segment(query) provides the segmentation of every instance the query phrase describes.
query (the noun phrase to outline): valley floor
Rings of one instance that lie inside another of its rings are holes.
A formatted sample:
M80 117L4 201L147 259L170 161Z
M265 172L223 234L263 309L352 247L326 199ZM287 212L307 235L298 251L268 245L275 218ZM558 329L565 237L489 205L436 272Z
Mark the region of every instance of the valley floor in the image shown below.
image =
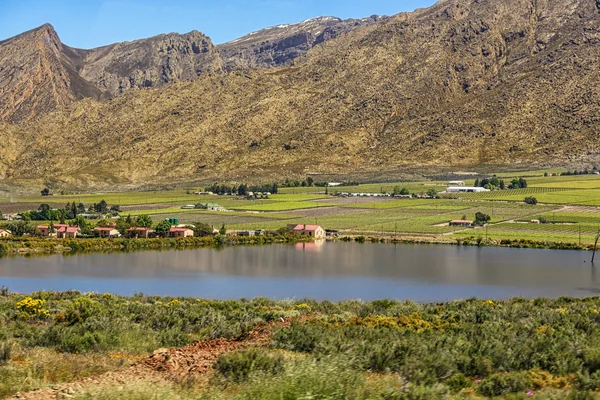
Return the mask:
M375 197L374 194L391 193L399 186L420 197L432 189L439 193L447 189L447 181L430 181L362 184L358 186L320 187L281 187L279 193L264 199L247 200L239 196L196 195L192 193L200 189L146 192L80 194L57 194L47 197L6 195L0 198L0 210L4 215L37 208L43 202L55 207L61 207L70 202L83 203L87 206L105 199L108 204L121 206L121 216L134 216L149 215L155 223L168 218L177 218L180 224L205 223L218 228L225 225L229 233L248 230L277 230L292 224L319 224L337 237L355 237L360 236L404 240L414 240L440 243L457 242L483 242L490 244L504 242L527 241L538 243L568 243L584 248L592 246L600 226L600 175L543 176L546 171L532 171L516 174L506 173L497 175L508 182L513 178L523 176L529 185L526 189L497 190L482 193L440 194L438 199L420 198L401 199L390 197ZM466 218L474 221L476 213L488 214L491 219L486 228L469 228L449 226L449 221ZM180 207L200 203L217 203L229 211L207 211ZM523 203L526 197L535 197L539 204L531 205ZM466 185L474 185L474 179L467 179ZM552 175L560 171L550 171Z

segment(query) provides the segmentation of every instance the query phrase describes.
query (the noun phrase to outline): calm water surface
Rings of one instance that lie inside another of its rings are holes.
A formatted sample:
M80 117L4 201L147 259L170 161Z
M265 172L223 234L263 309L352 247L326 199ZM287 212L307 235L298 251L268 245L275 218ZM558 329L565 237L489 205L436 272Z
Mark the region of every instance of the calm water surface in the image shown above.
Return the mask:
M176 251L99 254L30 258L20 257L0 259L0 284L18 292L30 292L40 290L75 290L131 295L137 292L155 295L186 296L222 299L252 298L262 296L278 299L289 298L308 298L337 301L345 299L371 300L384 298L407 299L423 302L432 302L473 297L493 298L528 297L588 296L600 293L600 275L590 263L591 252L422 245L362 244L351 243L306 244L245 247L229 247L221 250L207 249Z

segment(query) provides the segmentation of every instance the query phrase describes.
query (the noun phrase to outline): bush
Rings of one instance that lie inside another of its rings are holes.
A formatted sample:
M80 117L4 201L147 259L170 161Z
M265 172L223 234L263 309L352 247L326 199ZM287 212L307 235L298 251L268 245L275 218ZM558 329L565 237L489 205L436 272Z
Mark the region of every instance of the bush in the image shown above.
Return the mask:
M527 197L524 200L526 204L535 205L537 205L538 201L535 197L531 196Z
M477 391L482 395L490 397L501 396L510 393L522 392L532 388L533 383L528 374L520 372L511 372L509 373L500 373L494 374L483 380L478 386Z
M190 340L188 336L184 334L180 328L170 328L165 330L161 331L158 337L159 342L161 347L181 347L189 344Z
M259 371L269 375L276 375L283 372L284 368L283 356L279 355L272 355L261 349L254 348L243 350L225 354L219 357L213 367L223 376L229 380L237 383L242 382L247 380L251 373Z
M4 340L0 342L0 365L6 364L7 362L11 360L12 356L12 354L13 346L11 342Z

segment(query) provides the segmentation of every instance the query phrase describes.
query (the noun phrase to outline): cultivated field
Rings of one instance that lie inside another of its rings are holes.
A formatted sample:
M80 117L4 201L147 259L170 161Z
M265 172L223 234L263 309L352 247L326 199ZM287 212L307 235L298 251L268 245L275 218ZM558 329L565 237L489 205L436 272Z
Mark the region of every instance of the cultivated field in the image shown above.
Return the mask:
M499 190L483 193L454 194L437 199L422 198L406 199L383 197L340 197L338 193L391 193L395 187L407 188L413 194L422 195L432 188L441 193L446 187L447 181L402 182L363 184L357 186L317 187L296 187L280 188L279 194L272 195L267 199L247 200L239 196L195 195L193 191L201 189L152 192L74 194L55 195L50 197L33 196L25 197L12 197L9 192L0 196L0 211L6 214L29 209L42 202L58 206L70 202L83 203L87 206L105 199L109 205L118 204L122 206L122 215L149 215L156 222L169 217L178 218L182 224L201 222L216 226L224 225L230 230L262 229L275 230L290 224L318 224L327 229L339 231L339 235L392 236L436 236L448 238L485 237L492 239L524 239L592 244L600 224L600 175L544 176L545 170L519 173L498 175L507 182L516 177L523 176L529 181L526 189ZM450 220L467 218L472 221L478 212L487 214L492 218L487 228L468 229L447 226ZM208 202L218 204L229 210L219 212L181 209L181 206ZM524 204L524 198L533 195L538 201L537 205ZM465 181L466 185L474 185L474 177ZM548 222L540 224L531 221L540 220Z

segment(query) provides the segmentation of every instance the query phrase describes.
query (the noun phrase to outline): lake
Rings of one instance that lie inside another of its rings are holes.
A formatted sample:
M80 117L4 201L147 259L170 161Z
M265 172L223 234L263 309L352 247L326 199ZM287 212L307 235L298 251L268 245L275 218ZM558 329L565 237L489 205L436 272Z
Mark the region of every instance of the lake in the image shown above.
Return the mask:
M298 298L338 301L348 299L372 300L386 298L424 302L436 302L473 297L499 299L521 296L529 297L588 296L600 294L600 278L596 268L591 265L589 252L436 245L364 244L336 242L289 245L246 246L176 251L161 251L63 256L0 258L0 283L13 291L27 293L40 290L63 291L74 289L79 291L131 295L135 293L166 296L186 296L220 299L252 298L262 296L275 299Z

